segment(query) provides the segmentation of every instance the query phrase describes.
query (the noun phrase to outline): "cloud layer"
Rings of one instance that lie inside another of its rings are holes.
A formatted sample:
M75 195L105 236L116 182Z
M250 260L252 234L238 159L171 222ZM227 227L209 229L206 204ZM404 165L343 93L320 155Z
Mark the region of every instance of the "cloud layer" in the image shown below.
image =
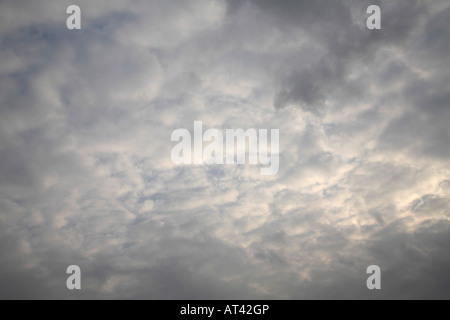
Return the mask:
M68 1L10 1L0 2L0 266L0 298L5 299L111 299L385 299L450 298L450 165L450 73L449 68L450 6L447 1L266 0L118 1L77 1L82 11L82 30L70 31L66 27ZM171 132L179 127L193 130L194 120L202 120L204 128L280 128L280 171L276 176L261 177L258 167L245 165L177 166L171 162ZM366 289L366 268L374 263L382 268L382 291L373 292ZM82 268L82 291L67 291L65 269L74 263ZM382 10L382 30L369 31L365 26L367 6L378 3Z

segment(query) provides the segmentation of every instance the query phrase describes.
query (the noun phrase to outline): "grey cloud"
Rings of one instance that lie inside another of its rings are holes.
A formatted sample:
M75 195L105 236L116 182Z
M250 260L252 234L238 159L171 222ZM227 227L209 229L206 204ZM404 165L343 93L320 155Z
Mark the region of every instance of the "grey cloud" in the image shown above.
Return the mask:
M68 2L2 1L0 5L0 219L0 299L53 299L385 299L448 298L449 185L448 166L448 114L448 1L220 1L194 0L181 3L161 1L81 1L83 30L71 32L64 27ZM274 177L262 177L254 166L175 166L170 160L170 132L181 127L192 131L194 120L202 120L205 128L280 128L280 172ZM373 32L365 29L366 7L376 2L382 7L382 30ZM78 264L82 269L82 291L68 291L65 286L67 265ZM382 268L382 290L376 293L366 289L366 268L373 263Z
M427 4L422 1L413 1L384 2L378 3L383 9L383 28L375 32L371 32L365 28L365 21L367 17L365 10L372 2L330 1L283 1L282 5L269 1L255 1L250 3L261 10L268 17L275 21L275 25L283 31L292 33L301 31L311 38L311 43L315 48L312 58L306 59L300 50L297 54L300 58L294 59L295 65L290 64L283 68L280 76L280 87L273 103L276 108L284 107L290 104L296 104L308 111L319 114L323 111L326 100L343 91L349 95L368 90L365 86L349 79L350 68L353 63L367 63L378 50L394 45L400 45L408 40L409 36L417 27L422 17L427 11ZM230 7L234 8L236 4L232 3Z

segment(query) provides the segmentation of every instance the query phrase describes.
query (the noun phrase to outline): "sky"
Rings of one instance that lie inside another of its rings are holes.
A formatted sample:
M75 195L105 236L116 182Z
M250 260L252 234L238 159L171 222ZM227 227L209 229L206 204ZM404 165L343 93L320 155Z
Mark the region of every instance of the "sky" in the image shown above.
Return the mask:
M450 28L450 3L446 0L283 0L216 0L156 1L133 0L21 1L1 0L0 13L0 299L440 299L450 299ZM180 127L193 131L194 121L202 121L204 128L279 129L279 172L265 177L255 165L175 165L171 159L171 133ZM81 30L68 30L66 8L73 3L81 7ZM368 290L366 268L371 265L380 265L382 290ZM68 290L66 268L71 265L81 266L81 290ZM381 30L367 30L367 6L381 6Z

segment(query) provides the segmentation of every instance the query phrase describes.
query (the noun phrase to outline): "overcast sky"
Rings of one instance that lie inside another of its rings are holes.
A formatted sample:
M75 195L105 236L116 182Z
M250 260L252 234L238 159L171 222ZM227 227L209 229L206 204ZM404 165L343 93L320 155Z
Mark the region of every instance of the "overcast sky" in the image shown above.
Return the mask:
M450 4L448 0L327 0L260 0L128 1L124 0L30 1L0 1L0 299L61 299L382 299L450 298ZM176 166L171 160L171 132L179 127L193 130L194 120L203 121L204 128L280 129L280 168L277 175L261 176L257 165ZM71 291L66 288L66 267L76 264L82 268L82 291ZM366 288L366 267L375 264L382 268L382 291L371 291ZM80 5L82 30L66 29L66 9L71 4ZM381 5L382 29L370 31L366 27L368 5Z

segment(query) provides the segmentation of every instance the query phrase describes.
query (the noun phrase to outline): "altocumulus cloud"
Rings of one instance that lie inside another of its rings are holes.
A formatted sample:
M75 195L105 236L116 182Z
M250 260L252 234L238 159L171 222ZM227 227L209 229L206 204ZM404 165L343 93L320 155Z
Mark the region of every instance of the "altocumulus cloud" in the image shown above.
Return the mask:
M82 30L67 31L65 12L71 1L1 1L0 13L0 298L129 298L190 299L213 298L281 299L338 298L450 298L450 220L450 126L450 71L449 67L450 7L448 1L343 1L196 0L192 1L77 1L82 10ZM209 128L280 128L280 172L264 178L255 166L174 166L171 161L171 132L178 128L191 128L196 119ZM382 268L382 291L372 292L365 287L366 268L373 263ZM78 264L82 270L82 291L72 292L65 287L67 265ZM367 6L378 3L382 9L382 30L370 31L365 27Z

